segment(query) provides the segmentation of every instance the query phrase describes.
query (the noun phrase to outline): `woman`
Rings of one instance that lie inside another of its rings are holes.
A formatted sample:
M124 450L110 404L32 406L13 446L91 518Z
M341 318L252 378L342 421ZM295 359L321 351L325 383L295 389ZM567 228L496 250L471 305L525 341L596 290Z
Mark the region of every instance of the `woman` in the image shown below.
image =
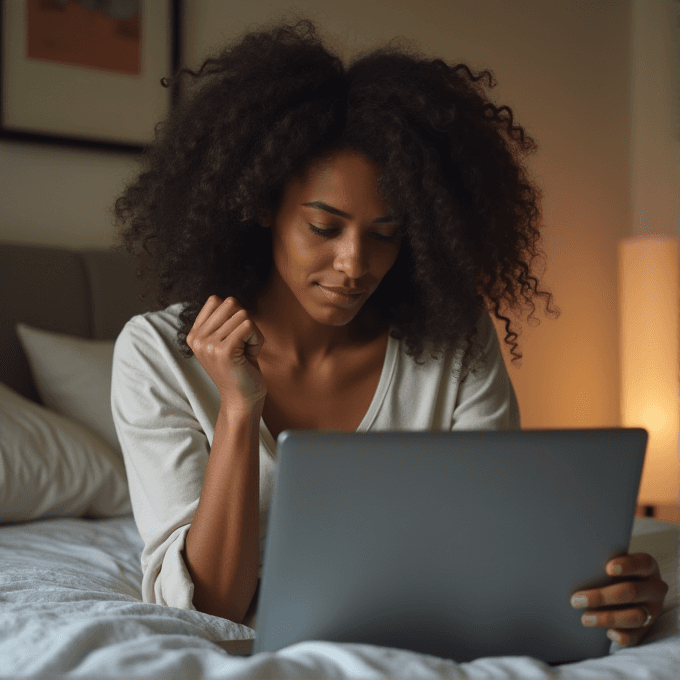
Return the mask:
M278 434L285 429L520 429L519 409L487 308L506 323L506 341L517 337L499 311L501 300L516 308L532 289L527 256L535 257L540 225L539 190L528 178L519 157L537 147L513 122L511 109L491 105L478 81L489 71L475 77L466 65L452 66L391 45L357 59L348 68L322 45L309 21L252 32L206 61L198 73L191 97L161 125L140 174L116 203L116 216L129 225L120 235L129 254L142 244L152 273L159 286L158 311L134 317L121 332L114 351L112 410L124 453L136 523L146 544L142 556L144 601L203 611L253 626ZM638 644L659 615L667 589L650 554L617 557L606 568L622 567L618 583L585 593L594 624L617 631L621 645ZM170 290L181 302L168 306Z

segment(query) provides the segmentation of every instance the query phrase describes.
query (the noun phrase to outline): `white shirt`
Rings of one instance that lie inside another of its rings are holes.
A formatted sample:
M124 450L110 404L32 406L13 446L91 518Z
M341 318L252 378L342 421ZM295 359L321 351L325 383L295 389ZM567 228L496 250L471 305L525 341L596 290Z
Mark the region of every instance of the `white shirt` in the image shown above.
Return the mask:
M191 520L198 506L220 404L220 393L195 356L184 360L175 345L182 303L177 303L163 310L134 316L120 332L114 347L111 400L113 418L125 461L134 518L145 545L141 557L143 602L194 610L192 601L194 587L182 556ZM378 387L368 410L357 431L404 430L521 430L519 405L501 353L498 337L487 310L480 317L477 339L481 342L488 362L473 375L461 366L465 343L439 355L439 360L432 360L427 352L419 359L426 364L419 366L406 354L404 343L390 337ZM260 577L262 565L272 487L276 473L276 443L261 418L259 456Z

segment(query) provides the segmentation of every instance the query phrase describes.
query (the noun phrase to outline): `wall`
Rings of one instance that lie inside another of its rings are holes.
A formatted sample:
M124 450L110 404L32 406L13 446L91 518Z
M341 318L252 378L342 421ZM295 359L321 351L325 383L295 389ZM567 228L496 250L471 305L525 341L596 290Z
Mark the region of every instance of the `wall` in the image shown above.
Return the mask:
M680 2L668 2L664 0L633 0L633 28L631 38L632 71L630 96L631 110L630 142L631 194L633 209L631 234L662 233L680 235Z
M562 313L558 320L547 319L542 298L534 311L541 325L527 326L525 313L518 343L524 359L518 370L503 341L505 360L519 398L524 428L619 426L619 389L616 241L642 228L641 213L650 232L678 234L678 134L667 125L657 126L669 102L672 0L604 0L559 3L542 0L489 0L449 2L438 0L369 0L274 2L259 0L185 0L186 65L197 69L205 52L280 11L294 10L316 21L323 35L334 38L342 58L400 35L413 40L427 53L454 63L465 61L475 70L492 68L499 85L490 92L496 104L510 105L517 121L539 144L539 152L526 161L543 194L544 242L547 264L540 288L551 292ZM22 242L104 247L114 241L109 209L127 176L134 171L134 158L0 143L0 239ZM497 325L502 342L505 330Z
M663 234L680 235L680 31L680 2L667 2L663 0L635 0L632 5L631 58L631 92L630 159L631 235ZM665 439L675 443L675 450L668 451L669 455L677 454L677 419L675 431L654 429L656 425L650 421L650 434L654 443L648 450L639 497L648 497L652 502L677 503L680 510L680 462L677 458L667 465L663 462L666 451L662 444ZM677 372L677 365L669 366L669 370Z
M136 156L124 154L27 144L0 140L0 241L80 248L108 248L113 242L113 226L111 208L127 177L132 177L137 167Z

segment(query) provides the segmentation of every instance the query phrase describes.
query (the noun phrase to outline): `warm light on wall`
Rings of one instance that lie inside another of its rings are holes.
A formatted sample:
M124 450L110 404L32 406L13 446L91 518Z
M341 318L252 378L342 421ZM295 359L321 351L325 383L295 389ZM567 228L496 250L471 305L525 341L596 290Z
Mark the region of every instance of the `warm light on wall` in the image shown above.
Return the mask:
M680 302L678 260L678 238L666 235L644 235L623 239L619 244L619 302L621 385L621 427L644 427L650 433L638 501L639 505L680 505L680 461L678 457L678 442L680 423L678 361L680 348L679 326Z

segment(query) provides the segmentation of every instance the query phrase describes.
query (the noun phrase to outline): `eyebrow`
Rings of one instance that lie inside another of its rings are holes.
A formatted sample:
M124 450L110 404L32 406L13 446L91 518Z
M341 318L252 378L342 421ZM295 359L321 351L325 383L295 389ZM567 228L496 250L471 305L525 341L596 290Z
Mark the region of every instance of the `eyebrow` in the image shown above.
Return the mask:
M312 201L314 202L304 203L300 205L319 209L346 219L352 219L351 215L327 204L321 201ZM392 215L387 216L378 218L373 221L374 224L381 223L387 223L396 222Z

